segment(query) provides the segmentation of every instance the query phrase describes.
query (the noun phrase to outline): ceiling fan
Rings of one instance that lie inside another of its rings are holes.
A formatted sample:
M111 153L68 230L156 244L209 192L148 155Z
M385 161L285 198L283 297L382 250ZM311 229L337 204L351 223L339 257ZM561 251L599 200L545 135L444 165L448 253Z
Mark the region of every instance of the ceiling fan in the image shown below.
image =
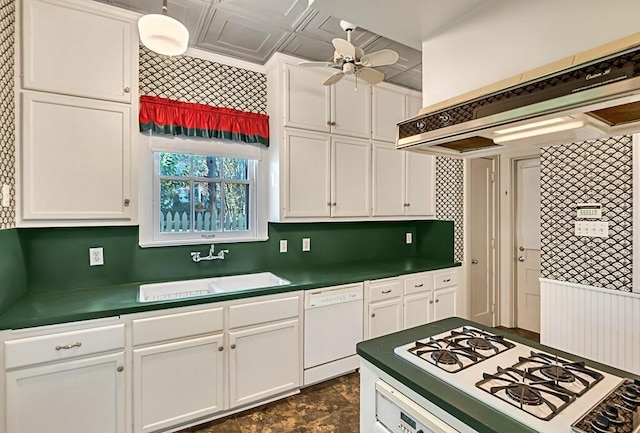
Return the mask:
M373 69L373 67L390 65L398 61L399 56L397 52L389 49L385 49L368 54L365 54L361 48L356 46L351 43L351 32L355 29L355 25L341 19L340 26L347 34L347 39L335 38L332 41L335 50L333 59L325 62L312 61L302 62L298 65L308 67L323 66L339 70L331 75L322 83L327 86L334 84L341 80L346 75L355 75L356 79L359 78L372 85L374 85L384 80L385 76L382 72Z

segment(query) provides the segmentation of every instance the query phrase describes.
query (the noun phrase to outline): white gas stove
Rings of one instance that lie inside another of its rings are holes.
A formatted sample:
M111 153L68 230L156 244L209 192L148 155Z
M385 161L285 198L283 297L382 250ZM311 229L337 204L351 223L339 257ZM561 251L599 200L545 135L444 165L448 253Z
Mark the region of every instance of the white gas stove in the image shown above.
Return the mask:
M621 432L640 433L640 383L587 367L583 363L566 360L496 335L472 327L465 327L396 347L394 353L432 375L539 432L561 432L598 433Z

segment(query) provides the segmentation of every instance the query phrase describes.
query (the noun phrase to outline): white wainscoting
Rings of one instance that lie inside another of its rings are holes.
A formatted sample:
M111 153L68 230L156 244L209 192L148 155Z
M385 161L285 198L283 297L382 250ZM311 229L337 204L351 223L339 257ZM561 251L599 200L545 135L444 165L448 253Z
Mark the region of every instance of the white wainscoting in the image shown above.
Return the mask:
M636 294L541 278L541 343L568 352L628 371L640 374L640 296Z

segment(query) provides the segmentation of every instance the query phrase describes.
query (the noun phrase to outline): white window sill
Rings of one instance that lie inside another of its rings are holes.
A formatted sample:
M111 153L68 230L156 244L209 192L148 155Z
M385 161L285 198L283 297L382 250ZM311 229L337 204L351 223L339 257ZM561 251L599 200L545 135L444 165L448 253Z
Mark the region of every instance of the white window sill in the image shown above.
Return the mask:
M209 239L193 239L189 240L185 239L177 240L139 240L139 247L144 248L174 246L197 245L204 245L219 244L232 243L255 242L263 242L268 240L268 237L261 237L249 238L243 237L245 238L223 238L217 239L213 238Z

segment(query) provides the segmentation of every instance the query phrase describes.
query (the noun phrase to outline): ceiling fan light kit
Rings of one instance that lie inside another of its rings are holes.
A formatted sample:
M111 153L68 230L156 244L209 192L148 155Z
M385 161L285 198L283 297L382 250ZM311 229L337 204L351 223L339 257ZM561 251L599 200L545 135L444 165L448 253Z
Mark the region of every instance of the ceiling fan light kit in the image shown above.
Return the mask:
M159 54L170 56L181 55L187 50L189 38L189 33L186 27L177 20L167 15L167 0L163 0L162 14L148 14L141 17L138 21L138 26L140 37L140 41L149 49Z
M323 83L326 86L334 84L338 82L346 75L353 75L357 78L361 79L371 85L375 85L384 80L385 76L382 72L372 69L373 67L390 65L396 62L399 58L398 53L389 49L385 49L368 54L365 54L361 48L356 46L351 43L351 32L357 27L349 22L343 20L339 22L341 27L347 34L347 39L335 38L331 41L335 49L333 59L326 62L302 62L298 65L313 67L318 66L334 68L339 70L329 76Z

